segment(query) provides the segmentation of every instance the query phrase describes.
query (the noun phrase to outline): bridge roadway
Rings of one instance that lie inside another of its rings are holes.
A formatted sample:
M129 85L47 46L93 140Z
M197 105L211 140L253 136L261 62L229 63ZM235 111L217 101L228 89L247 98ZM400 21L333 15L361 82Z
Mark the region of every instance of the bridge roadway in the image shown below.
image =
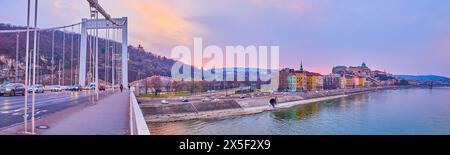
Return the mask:
M35 118L39 119L43 117L54 113L59 112L71 107L88 103L93 103L94 93L89 91L73 92L66 91L60 92L51 92L47 91L44 93L37 93L36 95L35 114ZM23 123L24 109L24 96L14 96L10 97L6 96L0 96L0 128L2 128L16 124ZM31 93L28 100L28 108L29 120L31 117ZM108 92L100 92L100 98L103 98L113 93L110 91Z

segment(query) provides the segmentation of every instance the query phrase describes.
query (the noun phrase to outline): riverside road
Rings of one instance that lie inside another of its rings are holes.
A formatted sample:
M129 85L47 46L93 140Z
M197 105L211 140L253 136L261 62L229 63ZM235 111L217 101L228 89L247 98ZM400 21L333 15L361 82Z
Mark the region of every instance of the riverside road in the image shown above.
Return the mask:
M90 103L94 97L94 93L90 93L89 91L73 92L63 91L65 92L50 92L48 91L44 93L36 93L35 112L35 117L39 119L43 116L51 114L65 109L73 106L85 103ZM24 96L13 96L9 97L5 96L0 96L0 128L6 127L15 124L23 122L24 110ZM29 120L31 117L31 92L28 96L28 112ZM101 92L101 97L108 93Z

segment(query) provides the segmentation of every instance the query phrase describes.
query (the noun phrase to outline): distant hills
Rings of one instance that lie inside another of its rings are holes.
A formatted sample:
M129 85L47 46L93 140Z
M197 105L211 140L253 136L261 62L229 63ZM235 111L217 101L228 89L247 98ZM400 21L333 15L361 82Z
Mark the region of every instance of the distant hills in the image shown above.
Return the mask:
M155 75L166 76L170 76L171 67L177 61L165 57L154 54L148 51L143 50L133 46L128 46L129 58L129 81L133 81ZM40 59L42 60L40 64L42 67L41 74L50 74L51 72L50 68L51 64L51 54L52 32L42 32L40 36L40 49L41 55ZM13 59L15 58L16 44L16 33L7 33L5 34L0 34L0 57ZM63 31L55 31L55 61L57 62L63 57L62 50ZM104 62L105 40L99 38L99 76L102 80L104 76ZM71 35L66 34L66 53L64 56L65 61L63 65L65 69L66 75L70 75L70 62L71 56L70 51ZM25 54L25 33L20 33L19 57L21 62L24 62ZM24 29L24 27L0 23L0 30L19 29ZM77 66L79 59L77 54L73 54L74 71ZM74 39L74 43L77 44L77 39L80 39L80 34L75 34ZM75 52L79 48L75 44L74 48ZM0 62L0 66L4 66L4 62ZM33 38L33 33L31 33L29 38Z
M450 78L442 76L434 75L394 75L400 78L402 78L408 80L413 80L421 82L431 81L440 82L450 83Z

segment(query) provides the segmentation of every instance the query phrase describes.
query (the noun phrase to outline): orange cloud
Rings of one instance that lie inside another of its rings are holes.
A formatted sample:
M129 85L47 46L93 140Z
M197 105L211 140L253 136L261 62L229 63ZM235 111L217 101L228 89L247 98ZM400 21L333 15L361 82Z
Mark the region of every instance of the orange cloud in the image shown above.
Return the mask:
M133 19L130 19L131 31L131 37L138 43L151 48L155 46L170 47L177 45L190 45L195 35L202 34L205 30L199 25L186 19L186 15L176 11L179 10L171 5L167 4L167 2L162 0L155 0L151 1L141 0L129 0L126 5L131 9L134 14Z
M54 0L51 2L52 8L52 14L53 16L62 17L68 13L69 12L77 12L77 13L82 11L81 9L83 8L78 4L81 2L75 1L70 1L58 0Z
M311 10L312 9L311 5L310 5L304 1L300 0L248 0L252 3L261 6L270 6L283 9L286 9L290 11L301 12L306 12Z

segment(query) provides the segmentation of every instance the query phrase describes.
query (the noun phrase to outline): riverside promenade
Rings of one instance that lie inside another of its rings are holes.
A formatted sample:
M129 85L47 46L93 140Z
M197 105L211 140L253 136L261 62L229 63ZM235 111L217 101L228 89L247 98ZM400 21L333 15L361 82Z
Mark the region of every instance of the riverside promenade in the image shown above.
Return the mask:
M97 102L90 102L72 107L36 120L36 128L35 130L37 135L125 135L130 134L130 105L129 103L130 95L129 91L125 91L107 92L111 94L106 95ZM14 135L23 133L23 124L19 124L14 126L2 129L0 129L0 134L5 134ZM45 129L41 129L38 127L49 127Z

